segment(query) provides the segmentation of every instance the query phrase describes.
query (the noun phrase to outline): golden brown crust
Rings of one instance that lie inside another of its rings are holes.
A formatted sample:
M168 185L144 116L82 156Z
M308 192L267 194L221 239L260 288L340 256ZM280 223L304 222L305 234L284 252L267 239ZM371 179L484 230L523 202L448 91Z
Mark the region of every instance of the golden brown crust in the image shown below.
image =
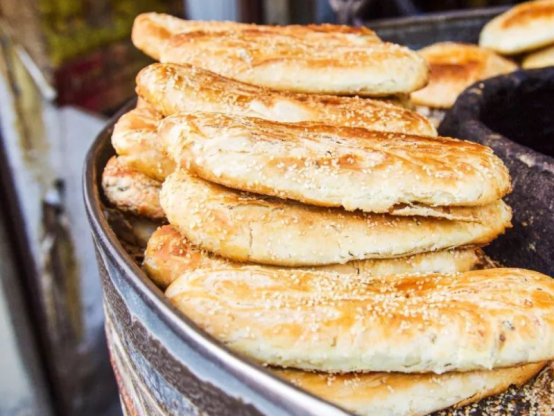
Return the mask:
M170 224L174 226L194 244L219 255L233 260L287 266L303 266L341 264L354 260L398 257L468 245L481 245L489 242L510 226L511 211L501 200L477 210L478 220L473 222L455 221L425 217L401 217L322 208L300 204L285 200L238 192L192 176L184 171L178 170L167 178L163 185L160 200Z
M433 138L326 125L308 122L290 124L274 122L261 119L212 113L195 113L168 117L160 124L159 132L168 152L177 163L203 178L235 189L297 200L308 204L380 213L389 212L399 205L418 206L479 206L493 202L503 197L511 188L508 170L490 148L475 143L447 138Z
M307 391L339 405L357 414L414 415L426 414L461 402L468 403L502 391L511 385L521 385L538 372L545 364L541 363L489 371L478 371L466 373L449 373L442 375L421 374L379 373L332 375L321 373L311 373L295 370L270 369L277 375ZM144 264L150 276L164 288L185 272L200 268L212 268L222 265L221 258L213 257L194 248L170 225L158 228L149 240L145 255ZM468 249L457 251L462 257L473 251ZM436 254L426 254L422 257L433 256Z
M481 391L470 397L455 404L454 407L462 407L479 401L485 398L503 393L510 387L521 387L525 384L547 366L551 362L536 362L512 368L502 368L484 372L493 372L498 371L498 385ZM505 372L505 375L500 374Z
M140 108L134 109L123 115L115 125L111 140L112 144L118 155L125 156L125 160L128 166L156 180L161 181L175 169L175 163L167 154L164 150L157 134L157 127L163 116L150 107L146 107L143 102Z
M250 27L250 25L235 22L223 21L219 22L213 21L210 22L185 20L167 14L150 12L141 14L136 17L133 24L131 37L134 45L148 55L154 59L159 60L160 51L163 47L164 43L174 35L181 33L199 30L220 30L239 29L242 27Z
M550 362L539 374L525 385L509 387L506 391L494 396L486 398L477 402L454 408L450 407L435 414L439 415L449 416L456 415L462 416L467 415L512 415L516 414L521 415L540 416L553 414L554 408L554 397L552 394L554 391L554 362Z
M160 287L164 289L177 279L179 276L188 271L203 268L210 268L218 266L233 265L233 263L217 256L213 256L206 252L194 246L172 226L167 225L159 228L154 232L148 241L144 255L144 259L143 266L150 278Z
M154 110L151 105L140 97L137 97L136 108L136 109L140 109L145 108L150 109L151 111L155 111Z
M358 415L425 415L450 406L461 406L500 393L512 385L521 386L531 379L545 366L545 362L541 362L517 367L459 373L453 372L440 375L430 374L375 373L345 374L341 375L307 372L295 370L273 370L278 376L311 393L338 405Z
M470 206L466 207L462 206L457 207L455 206L449 206L431 207L417 204L407 205L399 204L390 209L388 213L395 216L409 216L432 217L441 218L450 220L467 221L479 221L479 213L481 210L481 206Z
M425 61L414 52L404 47L382 42L375 37L320 31L290 30L279 32L260 28L220 32L192 32L175 35L167 41L160 55L160 62L180 64L188 63L246 83L282 90L295 92L357 95L370 96L383 96L414 91L424 86L427 82L428 70Z
M180 33L185 33L197 31L214 32L262 28L267 31L301 33L306 35L310 32L320 32L332 34L339 36L348 34L378 39L374 32L364 27L354 27L326 24L314 25L264 26L227 21L204 21L184 20L167 14L150 12L138 15L135 19L132 30L132 40L134 45L152 58L159 60L161 51L166 43L171 37Z
M242 268L227 268L196 270L184 274L167 289L166 296L188 317L203 329L229 347L253 359L270 365L328 372L400 372L411 373L486 370L554 359L554 279L537 272L519 269L489 269L450 275L437 274L395 276L393 280L317 271L291 272L258 267Z
M332 124L396 132L436 136L436 130L426 118L412 111L379 100L363 99L356 97L344 97L320 95L309 95L276 91L239 82L190 65L154 64L143 69L137 76L137 94L149 102L157 110L167 116L181 112L205 111L256 117L282 122L317 121Z
M479 45L490 48L502 54L511 55L540 48L554 43L554 0L537 0L526 2L515 6L506 12L490 21L483 29L480 36Z
M443 42L431 45L419 51L420 55L426 59L430 66L430 77L429 84L424 88L411 94L411 98L414 104L438 108L448 108L452 107L459 94L468 87L477 81L517 70L517 65L490 50L473 45L450 42Z
M193 245L172 226L168 225L158 228L151 236L145 250L143 265L151 279L161 288L165 288L185 272L200 268L215 268L229 266L241 267L241 264L210 254ZM361 275L378 276L408 273L428 273L437 272L444 273L465 272L481 266L483 255L479 249L467 248L425 253L402 258L354 261L340 265L329 265L317 268L322 270Z
M126 162L125 157L112 157L108 162L103 172L102 179L102 185L105 196L114 206L123 211L132 213L136 215L154 219L163 219L165 216L159 202L159 195L161 183L130 167Z
M522 67L525 69L540 68L554 66L554 45L543 49L536 52L530 54L525 57L522 63Z

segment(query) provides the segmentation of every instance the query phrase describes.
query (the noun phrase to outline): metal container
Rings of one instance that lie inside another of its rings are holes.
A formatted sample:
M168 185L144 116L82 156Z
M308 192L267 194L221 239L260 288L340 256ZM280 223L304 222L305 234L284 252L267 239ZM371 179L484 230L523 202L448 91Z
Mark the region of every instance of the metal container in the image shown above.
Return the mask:
M110 227L104 213L100 182L101 173L107 160L114 153L109 140L117 115L98 137L89 152L84 173L84 190L86 207L95 243L103 283L107 333L112 362L118 382L123 408L127 414L218 414L222 415L279 414L319 415L328 414L346 414L343 410L294 387L269 373L261 367L228 350L196 326L171 305L126 252ZM463 26L464 14L471 29L467 31L468 39L459 39L457 29L451 33L448 25L443 25L440 38L473 41L482 24L499 10L457 14L454 20ZM400 36L402 31L424 31L425 19L406 19L404 24L399 26L389 22L387 27ZM435 27L438 21L452 20L452 14L447 17L429 17L429 28ZM554 237L554 230L535 230L536 223L531 223L527 228L538 236L548 232ZM417 42L432 43L437 32L433 29L426 40L418 37ZM535 246L537 253L547 249L536 242ZM530 263L523 265L533 268L536 264ZM531 190L520 190L531 194ZM520 233L518 229L509 233ZM121 111L130 109L131 104ZM504 137L498 141L507 141Z

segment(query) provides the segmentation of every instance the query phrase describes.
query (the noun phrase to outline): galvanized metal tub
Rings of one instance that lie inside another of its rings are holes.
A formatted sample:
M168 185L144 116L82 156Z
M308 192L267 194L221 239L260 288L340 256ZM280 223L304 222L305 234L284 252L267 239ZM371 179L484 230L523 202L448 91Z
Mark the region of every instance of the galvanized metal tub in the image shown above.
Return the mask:
M109 140L117 115L99 135L88 154L84 174L84 193L86 207L96 248L96 253L103 283L107 333L112 363L118 382L123 407L126 414L199 414L232 415L271 414L324 415L329 414L346 415L345 411L305 392L274 376L261 367L229 351L195 325L167 302L161 291L153 284L124 249L106 219L100 184L100 175L106 162L114 153ZM472 13L467 14L467 22L474 22L476 18L482 23L471 26L477 28L499 11L484 12L485 19ZM554 235L554 227L550 224L550 229L539 232ZM466 41L474 41L476 28L471 30L472 38ZM402 28L410 30L410 18ZM423 19L417 18L417 26L424 25ZM463 14L457 14L455 19L463 21ZM121 112L129 110L134 103L130 103ZM533 261L521 266L534 267ZM429 19L432 26L437 18L433 17ZM427 44L434 41L429 38Z

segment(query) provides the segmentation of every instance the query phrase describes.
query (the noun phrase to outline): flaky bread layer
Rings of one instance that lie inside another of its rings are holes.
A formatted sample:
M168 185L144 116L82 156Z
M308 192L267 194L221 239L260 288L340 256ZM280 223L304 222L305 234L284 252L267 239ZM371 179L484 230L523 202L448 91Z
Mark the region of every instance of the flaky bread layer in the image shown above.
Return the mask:
M280 123L249 117L200 112L170 116L161 122L159 132L168 152L180 166L185 167L204 179L236 189L295 200L312 205L385 213L399 205L436 207L441 206L479 206L497 201L511 190L510 176L506 167L490 148L476 143L447 138L434 138L327 125L309 122L293 123Z
M406 275L383 279L319 271L291 272L254 267L248 268L225 268L196 270L184 274L167 289L166 295L182 312L200 327L230 348L260 362L270 365L328 372L365 372L442 373L456 371L486 370L554 359L554 279L534 271L504 268L473 271L457 274Z
M348 35L356 35L367 42L380 40L374 32L364 27L352 27L340 25L326 24L297 25L279 26L247 24L229 21L205 21L185 20L167 14L150 12L141 14L136 17L132 29L132 41L135 46L154 59L159 60L161 52L166 42L173 36L178 34L198 31L209 32L215 32L254 29L261 29L278 33L287 33L308 36L310 32L334 34L335 38L341 39L340 36L344 36L346 41Z
M141 14L136 17L133 24L131 36L132 41L135 47L154 59L159 61L161 52L165 43L174 35L180 33L201 30L220 30L239 29L243 27L248 27L251 25L235 22L223 21L219 22L213 21L207 21L209 22L185 20L167 14L150 12Z
M311 393L338 405L358 415L425 415L448 407L465 405L502 392L512 385L522 386L544 368L545 361L516 367L496 369L488 371L453 372L440 375L432 374L374 373L341 374L343 375L308 372L296 370L273 370L278 376Z
M251 85L220 76L212 72L188 65L160 64L153 64L141 70L137 77L137 93L147 101L157 110L167 116L182 112L192 112L199 111L224 113L233 115L259 117L264 119L284 122L317 121L331 124L355 127L362 127L367 129L436 136L436 130L426 118L413 111L378 100L321 95L311 95L277 91Z
M203 31L184 33L173 36L165 43L160 55L160 63L189 64L209 70L224 76L248 83L285 91L344 95L381 96L415 91L427 84L428 70L426 62L416 53L407 48L381 41L377 38L364 35L336 33L327 31L276 31L259 28L220 32Z
M145 250L143 265L149 276L159 287L165 288L187 271L200 268L215 268L228 266L241 267L250 264L241 264L209 253L193 245L173 226L167 225L159 228L151 235ZM478 249L472 248L464 248L424 253L411 256L391 259L385 259L354 261L344 264L328 265L314 268L321 270L369 276L381 276L410 273L430 273L437 272L444 273L465 272L476 268L482 264L483 253Z
M510 226L511 210L501 200L483 207L476 212L478 220L472 222L456 221L426 217L405 217L321 208L300 204L285 200L238 192L198 178L182 170L178 170L167 178L160 194L160 201L170 223L174 226L193 244L211 252L236 261L261 263L285 266L307 266L340 264L355 260L388 258L405 256L468 245L482 245L488 243Z
M153 109L142 104L140 108L136 108L121 116L115 125L111 140L113 146L119 156L124 156L126 163L129 167L138 171L156 180L161 181L168 175L175 170L175 163L165 151L159 138L157 132L158 123L162 120L163 116Z
M153 219L163 219L165 215L160 205L159 198L161 183L153 179L131 167L126 161L126 157L112 157L108 162L102 174L102 188L105 196L116 208L136 215Z

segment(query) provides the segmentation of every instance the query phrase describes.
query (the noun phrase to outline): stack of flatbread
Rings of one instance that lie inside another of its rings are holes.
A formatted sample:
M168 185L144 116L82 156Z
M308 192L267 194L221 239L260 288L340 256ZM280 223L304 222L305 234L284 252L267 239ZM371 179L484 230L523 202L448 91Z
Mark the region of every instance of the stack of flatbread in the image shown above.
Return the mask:
M489 22L483 29L480 36L480 45L491 49L503 55L511 56L518 55L522 56L522 66L526 69L554 66L554 0L534 0L517 5Z
M120 210L169 222L149 238L143 267L176 307L211 335L236 352L267 367L283 379L358 414L421 414L470 403L529 381L554 357L554 280L529 270L491 268L480 249L510 227L511 209L501 200L511 189L508 170L489 148L473 143L438 136L428 119L401 106L401 97L423 86L429 76L426 62L407 48L384 43L371 30L329 25L270 27L220 22L189 22L156 13L138 16L132 33L135 45L160 62L143 69L137 77L138 107L120 118L111 139L118 156L109 161L102 177L105 196Z
M441 42L423 48L418 52L428 61L430 68L430 78L427 86L411 94L411 101L418 111L431 119L437 128L447 112L454 104L457 98L466 88L479 81L514 71L518 68L518 63L525 69L541 68L554 65L554 0L536 0L519 4L490 21L483 29L480 36L479 46L454 42Z

